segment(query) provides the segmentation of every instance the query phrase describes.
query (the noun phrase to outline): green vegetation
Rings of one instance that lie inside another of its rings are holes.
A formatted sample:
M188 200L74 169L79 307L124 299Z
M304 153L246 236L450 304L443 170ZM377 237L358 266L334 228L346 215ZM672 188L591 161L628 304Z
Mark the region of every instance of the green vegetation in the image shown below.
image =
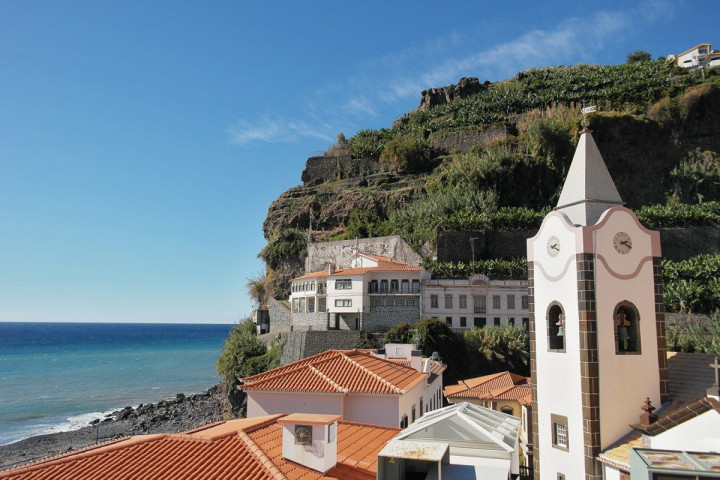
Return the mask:
M407 137L399 137L388 141L384 146L380 158L380 163L387 166L392 170L398 173L412 173L425 171L430 164L425 157L425 150L427 145L419 140Z
M666 334L668 349L672 351L720 355L720 315L711 315L709 323L702 323L697 320L692 320L687 323L679 323L667 328Z
M297 230L293 229L285 229L270 238L267 245L263 249L258 256L263 259L268 266L272 269L277 269L281 264L285 260L289 257L298 257L306 254L307 239L305 235Z
M238 416L241 412L241 400L238 399L239 393L236 387L240 378L255 375L279 366L282 353L282 344L274 343L268 349L256 335L255 327L250 318L246 318L232 328L216 363L216 369L223 380L229 405L229 416Z
M645 62L649 62L652 60L651 55L648 51L638 50L627 55L627 64L634 63Z
M460 380L500 371L508 370L523 375L529 375L529 339L525 329L518 327L487 327L483 329L474 329L462 335L455 334L446 323L437 319L423 319L413 324L403 323L393 326L385 335L382 343L413 343L419 336L419 346L426 357L437 351L442 361L449 366L444 375L446 385Z
M670 312L681 312L710 313L720 311L720 255L699 255L682 261L674 262L667 260L663 260L664 292L664 301L666 310Z
M438 262L429 258L423 259L422 266L435 278L462 279L466 279L475 273L481 273L494 278L515 279L527 279L527 260L523 257L513 257L509 258L499 258L479 260L472 262Z

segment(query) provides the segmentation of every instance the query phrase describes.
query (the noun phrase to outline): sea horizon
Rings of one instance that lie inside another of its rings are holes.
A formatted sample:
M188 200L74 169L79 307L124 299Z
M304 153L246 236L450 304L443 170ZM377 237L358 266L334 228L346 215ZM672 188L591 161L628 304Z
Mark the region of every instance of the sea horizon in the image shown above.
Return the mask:
M109 322L0 322L0 381L4 387L0 391L0 445L16 442L33 436L77 429L124 407L157 402L178 395L204 392L221 380L215 369L215 363L232 324L187 323Z

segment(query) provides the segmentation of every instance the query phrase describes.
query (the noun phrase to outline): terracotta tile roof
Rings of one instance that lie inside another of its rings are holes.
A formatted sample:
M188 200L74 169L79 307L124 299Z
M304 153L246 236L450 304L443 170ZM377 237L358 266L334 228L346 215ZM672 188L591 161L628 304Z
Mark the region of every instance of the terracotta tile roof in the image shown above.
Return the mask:
M720 402L712 398L704 397L693 402L687 403L682 402L681 404L677 405L665 414L661 416L653 423L647 426L639 424L630 425L635 429L647 435L654 436L671 429L676 426L711 410L714 410L720 414Z
M644 427L640 425L632 425L635 429L610 446L598 456L599 460L625 470L629 470L630 449L643 447L642 437L643 433L653 436L668 430L707 411L714 409L720 413L720 402L710 398L705 397L692 402L681 400L673 402L658 419L655 423L648 427Z
M422 268L418 266L408 266L404 264L399 265L393 264L391 265L381 265L377 267L348 268L338 269L332 274L326 270L304 274L291 280L294 281L310 278L329 277L361 276L369 272L405 271L410 272L419 272Z
M429 375L358 350L330 350L320 354L250 377L242 379L243 383L239 388L246 391L258 390L263 391L346 393L402 394L409 390Z
M447 369L447 365L437 361L431 359L431 368L430 373L434 375L439 375ZM387 358L388 361L409 367L411 363L409 359L403 358ZM371 354L376 354L376 351L372 351ZM423 358L423 363L425 360Z
M512 388L521 385L526 386L529 382L529 378L506 371L470 379L461 382L456 385L450 385L444 388L443 392L446 398L470 398L485 399L498 398L497 395L503 395L508 398L502 398L518 400L525 397L527 393L526 389L518 389ZM517 396L514 398L509 398L512 394Z
M713 385L714 381L714 371L709 365L714 362L715 355L711 355L690 353L667 352L668 364L668 378L669 394L672 399L694 400L707 395L707 389Z
M396 428L366 425L349 422L338 422L338 465L324 474L282 458L282 427L277 421L282 415L219 423L181 434L143 435L89 449L84 451L20 466L0 473L1 480L88 480L93 479L114 480L119 479L170 480L200 479L207 480L289 480L294 479L311 480L330 479L370 480L376 478L377 454L400 430Z

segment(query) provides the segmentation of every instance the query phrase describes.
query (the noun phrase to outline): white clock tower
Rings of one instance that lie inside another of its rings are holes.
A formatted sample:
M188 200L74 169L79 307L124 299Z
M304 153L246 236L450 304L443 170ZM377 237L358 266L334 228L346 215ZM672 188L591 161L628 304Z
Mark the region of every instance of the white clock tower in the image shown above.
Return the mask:
M544 220L537 234L527 241L530 305L531 370L533 390L533 460L536 479L548 480L571 479L601 480L602 473L596 454L629 432L629 424L637 423L639 408L647 397L657 406L666 400L667 386L660 241L659 233L643 227L632 211L625 207L589 130L584 129L582 133L557 206Z

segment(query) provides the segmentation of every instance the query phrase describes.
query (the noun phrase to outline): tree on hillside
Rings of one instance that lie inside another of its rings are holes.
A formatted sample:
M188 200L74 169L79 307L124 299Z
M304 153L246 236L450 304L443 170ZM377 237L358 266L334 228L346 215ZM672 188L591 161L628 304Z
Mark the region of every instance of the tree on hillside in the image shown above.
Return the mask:
M627 63L637 63L648 62L652 60L651 54L649 52L642 50L638 50L628 54L627 57Z
M231 415L236 416L241 412L244 399L244 394L237 389L240 378L255 375L276 367L280 366L280 359L282 352L282 345L274 344L268 349L256 335L255 326L250 318L246 318L231 328L215 367L223 380L226 390Z
M464 337L468 350L479 354L481 363L485 363L487 372L497 372L507 370L523 375L529 375L530 356L529 339L527 332L524 328L515 326L499 327L492 326L479 329L474 329L465 333Z

